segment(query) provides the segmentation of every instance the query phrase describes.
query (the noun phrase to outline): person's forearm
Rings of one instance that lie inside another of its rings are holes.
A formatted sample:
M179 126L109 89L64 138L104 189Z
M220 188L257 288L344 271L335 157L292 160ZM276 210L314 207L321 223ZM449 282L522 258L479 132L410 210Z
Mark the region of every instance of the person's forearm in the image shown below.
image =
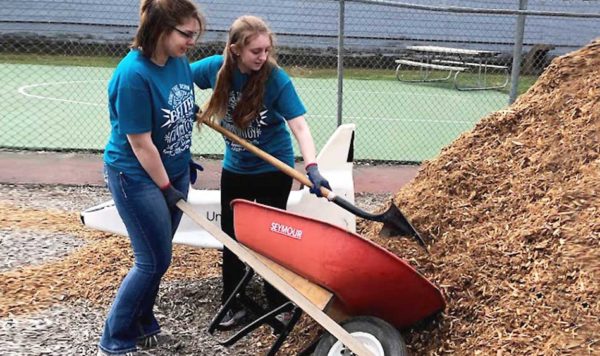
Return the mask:
M301 116L296 118L289 121L288 123L297 141L300 148L301 154L303 158L305 166L311 163L316 162L316 150L314 142L309 128L303 116Z
M136 137L127 136L131 145L134 153L141 165L158 187L162 188L168 185L169 181L168 175L161 160L160 155L156 147L151 140L149 134L148 137L136 135Z
M314 142L310 133L308 135L304 135L297 138L305 166L311 163L316 162L316 151Z
M158 151L154 145L152 148L144 148L137 150L133 150L140 163L144 169L155 183L161 188L166 186L169 182L169 178L160 158Z

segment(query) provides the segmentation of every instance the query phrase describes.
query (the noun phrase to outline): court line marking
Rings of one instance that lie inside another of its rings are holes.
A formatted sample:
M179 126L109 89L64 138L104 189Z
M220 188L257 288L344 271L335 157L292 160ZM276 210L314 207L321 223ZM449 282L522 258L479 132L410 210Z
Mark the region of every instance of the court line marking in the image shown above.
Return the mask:
M24 96L38 99L70 103L87 105L92 106L103 107L107 104L101 104L89 102L73 100L57 98L38 95L28 93L26 90L31 88L48 86L69 84L80 83L103 82L108 82L108 80L88 80L86 81L75 81L53 82L39 83L35 84L25 85L18 88L17 91Z
M48 86L80 83L103 82L108 82L108 80L89 80L85 81L73 81L51 82L32 84L19 87L18 92L25 96L44 100L48 100L69 103L80 104L99 107L106 105L96 103L81 101L66 99L56 98L38 95L28 93L26 90L31 88ZM449 120L401 119L392 118L372 117L367 118L354 116L346 116L347 119L354 120L374 120L391 122L424 123L435 123L458 124L466 124L470 125L476 123L471 121L455 120ZM325 118L336 117L334 115L308 115L312 117ZM315 89L318 90L326 90L324 89Z

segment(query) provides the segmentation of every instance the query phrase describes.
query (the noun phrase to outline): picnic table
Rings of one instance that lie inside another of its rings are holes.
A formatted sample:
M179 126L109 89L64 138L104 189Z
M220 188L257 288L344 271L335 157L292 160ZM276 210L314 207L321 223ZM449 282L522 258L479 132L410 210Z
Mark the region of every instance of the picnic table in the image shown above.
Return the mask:
M470 49L435 46L406 46L408 57L395 60L397 64L396 71L396 76L399 81L410 82L431 82L452 80L455 88L458 90L479 90L503 88L508 84L509 78L508 66L490 64L490 60L497 56L499 52L494 51ZM459 85L458 75L465 72L477 73L474 85ZM408 67L419 68L419 78L415 79L405 78L405 74L403 70ZM498 73L502 73L505 80L501 83L489 83L488 76L490 72ZM436 72L447 72L447 76L432 76Z

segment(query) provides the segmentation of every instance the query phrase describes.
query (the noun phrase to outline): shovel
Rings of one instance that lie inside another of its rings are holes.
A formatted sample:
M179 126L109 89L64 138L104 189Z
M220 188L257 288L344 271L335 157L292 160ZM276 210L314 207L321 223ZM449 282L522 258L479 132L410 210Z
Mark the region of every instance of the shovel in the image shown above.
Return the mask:
M398 208L394 205L392 201L388 210L381 214L372 214L361 209L324 187L320 188L322 195L342 208L361 218L369 220L383 223L383 227L380 234L388 237L400 235L413 237L424 248L428 251L427 246L420 235ZM273 156L267 153L221 126L210 121L201 121L200 115L196 115L198 120L233 141L241 145L246 149L274 166L292 178L307 186L312 187L312 184L307 176L289 166Z

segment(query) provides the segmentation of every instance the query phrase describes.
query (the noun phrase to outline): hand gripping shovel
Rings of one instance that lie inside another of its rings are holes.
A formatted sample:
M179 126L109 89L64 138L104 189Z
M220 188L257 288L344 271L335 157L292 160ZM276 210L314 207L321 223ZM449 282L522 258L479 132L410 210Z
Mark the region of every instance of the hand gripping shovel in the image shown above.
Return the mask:
M346 200L326 188L321 187L321 194L329 200L333 202L342 208L362 218L373 221L380 222L384 224L380 234L387 236L393 236L397 235L410 236L417 240L420 245L427 250L427 247L423 239L398 208L392 202L388 210L381 214L372 214L360 209ZM306 186L312 187L312 184L306 175L303 174L245 140L234 134L216 123L207 120L202 122L231 140L241 145L246 149L274 166L289 176L295 179ZM200 114L196 117L200 122Z

